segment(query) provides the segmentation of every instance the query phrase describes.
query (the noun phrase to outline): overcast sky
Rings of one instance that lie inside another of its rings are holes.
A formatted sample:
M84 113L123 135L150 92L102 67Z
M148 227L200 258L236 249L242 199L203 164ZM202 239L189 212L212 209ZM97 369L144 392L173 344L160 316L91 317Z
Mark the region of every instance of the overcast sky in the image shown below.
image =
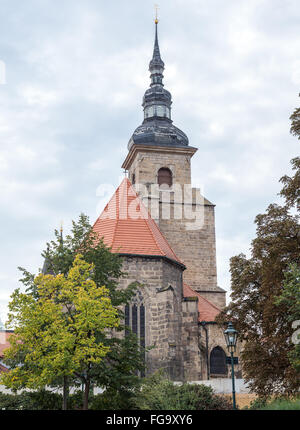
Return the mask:
M121 165L127 153L127 143L134 130L142 121L142 97L149 84L148 65L152 55L154 36L154 0L111 0L0 0L0 232L0 318L5 321L10 293L18 286L19 273L16 266L22 266L35 273L42 266L41 251L62 220L67 231L71 221L84 211L93 223L99 214L98 186L106 182L117 186L123 176ZM172 115L174 123L187 134L191 145L199 148L192 162L194 183L201 184L206 197L216 205L217 260L219 285L230 291L229 258L241 252L248 254L251 241L255 234L254 218L272 202L280 202L277 194L280 190L279 177L291 171L289 161L299 153L298 140L289 134L289 116L299 104L300 76L300 0L161 0L159 31L161 54L165 64L165 86L173 95Z

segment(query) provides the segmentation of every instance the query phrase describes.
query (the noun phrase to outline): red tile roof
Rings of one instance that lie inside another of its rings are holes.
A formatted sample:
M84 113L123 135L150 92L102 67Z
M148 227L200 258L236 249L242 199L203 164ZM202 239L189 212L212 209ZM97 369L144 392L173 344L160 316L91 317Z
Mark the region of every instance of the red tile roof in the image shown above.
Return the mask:
M93 226L93 230L97 233L99 237L103 237L104 243L111 248L112 252L123 254L161 256L166 257L183 265L179 258L177 257L139 197L136 193L130 181L126 178L124 179L103 211Z
M14 333L9 331L10 332L8 332L4 330L2 331L0 331L0 358L3 357L3 350L9 347L10 347L9 338Z
M220 309L208 300L203 297L189 286L187 284L183 283L183 293L184 297L197 297L198 299L198 308L199 316L198 320L200 321L204 321L211 322L215 320L216 316L220 313Z

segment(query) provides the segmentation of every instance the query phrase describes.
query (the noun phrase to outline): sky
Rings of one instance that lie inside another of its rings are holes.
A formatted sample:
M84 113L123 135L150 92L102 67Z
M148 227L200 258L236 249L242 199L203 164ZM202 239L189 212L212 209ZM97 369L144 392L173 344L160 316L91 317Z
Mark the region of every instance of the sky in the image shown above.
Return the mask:
M154 2L149 0L114 1L90 0L0 0L0 319L5 323L10 296L15 288L20 287L18 265L34 273L42 266L41 252L62 222L67 233L71 222L83 211L94 223L104 202L110 195L99 195L99 185L106 184L117 186L124 175L121 165L127 154L127 143L135 128L142 123L142 96L150 84L148 66L152 55L154 38ZM216 205L216 224L218 284L230 292L229 258L242 252L249 256L251 241L255 236L254 218L273 202L279 203L280 176L291 173L290 160L299 154L299 142L290 133L290 115L299 104L300 76L300 0L161 0L159 6L159 40L162 59L165 63L164 84L173 95L172 116L175 125L188 134L190 145L199 148L192 161L192 179L194 184L200 184L205 196Z

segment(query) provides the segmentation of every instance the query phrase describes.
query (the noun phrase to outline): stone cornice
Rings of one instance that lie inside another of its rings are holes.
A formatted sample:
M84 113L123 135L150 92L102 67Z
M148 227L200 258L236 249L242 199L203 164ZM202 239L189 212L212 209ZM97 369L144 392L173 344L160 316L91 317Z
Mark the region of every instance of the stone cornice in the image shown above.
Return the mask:
M138 152L149 152L164 153L179 154L183 154L193 156L198 149L194 147L188 146L177 147L173 146L163 146L153 145L133 144L125 160L122 165L125 170L129 169L132 163Z
M172 259L164 255L155 255L141 254L127 253L123 253L119 252L118 254L120 257L139 258L154 259L163 260L168 262L180 268L182 269L180 270L185 270L186 268L186 266L178 261Z

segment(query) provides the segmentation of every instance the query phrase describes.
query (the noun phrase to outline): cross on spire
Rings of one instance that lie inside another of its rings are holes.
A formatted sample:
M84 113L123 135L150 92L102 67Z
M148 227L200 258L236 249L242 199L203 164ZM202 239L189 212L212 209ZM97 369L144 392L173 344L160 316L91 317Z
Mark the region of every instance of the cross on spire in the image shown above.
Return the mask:
M158 11L159 7L156 3L155 5L155 24L158 24Z

